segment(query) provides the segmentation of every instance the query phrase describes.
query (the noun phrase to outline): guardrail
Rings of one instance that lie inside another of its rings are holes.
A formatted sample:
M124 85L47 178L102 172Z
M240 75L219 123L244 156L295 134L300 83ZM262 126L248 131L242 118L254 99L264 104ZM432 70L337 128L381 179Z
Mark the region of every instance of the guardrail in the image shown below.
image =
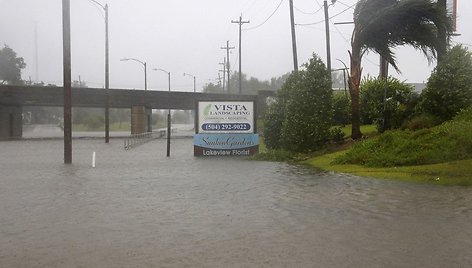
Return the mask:
M148 132L130 135L124 139L124 148L125 150L129 150L137 146L145 143L151 140L156 136L158 136L155 138L161 137L165 135L165 130L158 130L160 131L152 132Z

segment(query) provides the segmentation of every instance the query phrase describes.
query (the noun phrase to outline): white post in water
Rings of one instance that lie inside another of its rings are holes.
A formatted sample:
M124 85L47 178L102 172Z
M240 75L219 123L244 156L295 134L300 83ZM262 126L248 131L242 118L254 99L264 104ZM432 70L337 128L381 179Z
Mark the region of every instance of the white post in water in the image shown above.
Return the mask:
M92 167L95 168L96 164L96 152L93 152L92 159Z

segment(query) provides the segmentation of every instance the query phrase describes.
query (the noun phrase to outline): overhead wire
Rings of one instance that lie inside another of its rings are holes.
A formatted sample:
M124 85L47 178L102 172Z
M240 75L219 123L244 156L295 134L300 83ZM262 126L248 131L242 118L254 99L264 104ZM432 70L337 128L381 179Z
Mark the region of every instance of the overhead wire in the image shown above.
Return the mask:
M301 23L295 24L298 26L317 25L316 24L322 23L326 20L323 19L323 20L311 23ZM342 11L328 18L330 19L334 18L342 14L353 7L354 6L357 4L352 4L354 5L350 6Z
M262 26L269 21L272 17L279 9L281 5L285 0L281 0L276 8L271 14L271 15L267 18L261 23L253 27L242 29L243 31L247 31L256 29Z
M337 0L337 3L339 3L345 6L354 10L355 9L353 4L352 6L351 4L351 6L342 2L342 1Z
M300 9L295 6L294 5L294 9L303 14L308 15L314 15L316 14L324 8L322 6L318 9L312 12L306 12Z

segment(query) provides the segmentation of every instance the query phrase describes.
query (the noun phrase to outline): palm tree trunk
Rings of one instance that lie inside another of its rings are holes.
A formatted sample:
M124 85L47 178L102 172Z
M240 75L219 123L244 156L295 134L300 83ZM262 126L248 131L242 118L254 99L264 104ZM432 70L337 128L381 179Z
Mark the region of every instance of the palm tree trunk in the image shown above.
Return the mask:
M360 130L360 114L359 95L359 91L362 71L361 66L361 58L362 58L360 45L352 44L353 51L350 54L351 65L350 72L351 72L349 80L349 88L351 99L351 110L352 122L351 139L359 139L363 136Z

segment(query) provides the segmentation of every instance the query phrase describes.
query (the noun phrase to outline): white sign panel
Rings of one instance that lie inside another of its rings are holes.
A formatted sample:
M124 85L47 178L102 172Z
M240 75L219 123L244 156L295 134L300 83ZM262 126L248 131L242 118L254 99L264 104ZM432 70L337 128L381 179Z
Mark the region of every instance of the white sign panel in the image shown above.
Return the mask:
M254 102L250 101L223 101L219 102L211 101L200 101L198 104L198 133L254 133L254 121L255 115L254 106Z

